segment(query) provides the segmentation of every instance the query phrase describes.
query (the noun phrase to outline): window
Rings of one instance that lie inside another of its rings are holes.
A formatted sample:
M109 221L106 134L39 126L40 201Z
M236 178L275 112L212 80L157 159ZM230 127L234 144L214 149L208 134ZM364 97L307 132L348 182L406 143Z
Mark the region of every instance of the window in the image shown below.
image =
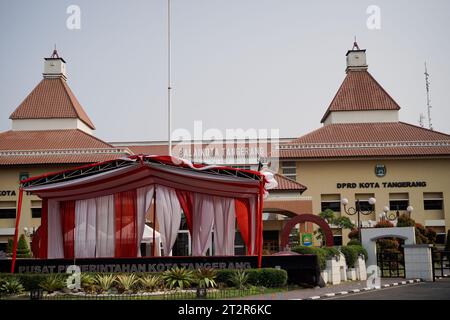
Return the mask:
M321 195L321 210L322 212L326 210L326 209L330 209L335 212L341 212L341 208L340 195L338 194L325 194Z
M287 177L291 179L296 180L296 174L297 176L296 169L296 162L294 161L284 161L281 166L282 168L282 174Z
M32 200L31 203L31 212L32 218L41 218L41 210L42 202L40 201Z
M333 245L336 246L342 246L342 235L333 235Z
M14 201L1 201L0 204L0 219L12 219L16 218L16 202Z
M359 200L360 210L363 211L370 211L374 210L374 206L369 204L368 200L370 199L368 198L374 197L374 194L356 194L355 197L355 209L357 206L357 200Z
M390 193L389 196L389 207L391 211L398 211L396 210L402 211L406 211L408 206L409 206L409 198L408 193Z
M446 241L446 234L444 233L437 233L436 236L436 244L444 244L446 243L445 239Z
M439 193L424 193L424 209L427 210L443 210L443 193L441 192Z

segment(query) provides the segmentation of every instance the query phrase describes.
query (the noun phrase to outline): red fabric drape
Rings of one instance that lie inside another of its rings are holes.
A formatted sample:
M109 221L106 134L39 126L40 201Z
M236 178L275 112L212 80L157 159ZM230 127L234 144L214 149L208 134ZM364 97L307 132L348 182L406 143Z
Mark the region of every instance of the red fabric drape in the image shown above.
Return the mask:
M47 197L42 199L41 220L41 225L38 230L39 232L39 252L38 257L42 259L46 259L47 258L48 248L48 201Z
M137 199L137 194L136 190L117 193L114 195L115 203L115 257L137 257L137 207L136 203Z
M251 213L250 209L249 200L245 199L235 198L235 211L238 227L244 242L247 247L247 251L249 255L252 254L251 249Z
M190 234L192 235L192 225L193 205L193 196L191 192L186 191L176 190L177 197L180 203L180 205L185 215L186 219L186 220Z
M74 258L74 239L75 217L75 201L64 201L60 203L60 211L62 228L63 238L64 258Z

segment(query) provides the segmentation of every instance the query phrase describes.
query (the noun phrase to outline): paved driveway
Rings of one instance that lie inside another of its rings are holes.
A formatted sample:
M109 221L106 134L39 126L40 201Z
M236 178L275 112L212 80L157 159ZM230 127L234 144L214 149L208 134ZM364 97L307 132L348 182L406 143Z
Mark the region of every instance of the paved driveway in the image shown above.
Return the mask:
M329 298L326 300L405 300L450 300L450 279L442 279L435 282L423 282L397 287L391 287L384 289L360 293L356 293L337 297Z

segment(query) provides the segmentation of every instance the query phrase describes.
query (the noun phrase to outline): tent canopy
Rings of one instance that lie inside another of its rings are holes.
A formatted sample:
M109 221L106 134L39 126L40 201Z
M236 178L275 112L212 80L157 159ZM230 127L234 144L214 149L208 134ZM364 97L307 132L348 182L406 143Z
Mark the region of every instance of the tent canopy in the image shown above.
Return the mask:
M76 168L60 172L47 174L22 181L22 185L24 190L42 198L54 199L59 201L88 199L130 190L152 184L157 184L180 190L218 196L238 198L248 198L259 194L261 181L268 182L264 174L256 171L219 166L194 165L188 161L173 157L163 156L146 156L140 155Z
M262 242L262 217L263 199L269 189L275 188L277 184L272 173L201 164L193 164L189 161L170 156L138 155L84 166L68 170L46 174L21 181L19 196L13 254L12 272L14 270L17 248L18 230L23 192L26 191L43 198L42 222L39 234L39 257L43 258L111 256L122 257L139 255L139 244L142 238L147 239L150 232L152 239L163 240L164 252L170 252L180 225L181 210L184 212L193 241L193 255L205 255L213 225L217 235L215 244L216 252L231 256L234 251L235 217L242 236L248 248L248 254L257 254L261 266ZM156 237L156 230L145 231L145 215L155 196L155 205L160 231Z

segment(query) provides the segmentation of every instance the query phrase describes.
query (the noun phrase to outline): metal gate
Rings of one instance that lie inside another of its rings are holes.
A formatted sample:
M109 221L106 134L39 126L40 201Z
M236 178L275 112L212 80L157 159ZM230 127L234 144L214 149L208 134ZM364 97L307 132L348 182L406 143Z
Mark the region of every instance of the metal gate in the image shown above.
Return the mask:
M433 275L433 279L435 282L436 278L446 277L450 277L450 251L441 251L433 250L432 255Z
M395 252L383 251L377 253L377 264L380 269L381 277L388 278L405 278L405 271L404 254L400 252Z

